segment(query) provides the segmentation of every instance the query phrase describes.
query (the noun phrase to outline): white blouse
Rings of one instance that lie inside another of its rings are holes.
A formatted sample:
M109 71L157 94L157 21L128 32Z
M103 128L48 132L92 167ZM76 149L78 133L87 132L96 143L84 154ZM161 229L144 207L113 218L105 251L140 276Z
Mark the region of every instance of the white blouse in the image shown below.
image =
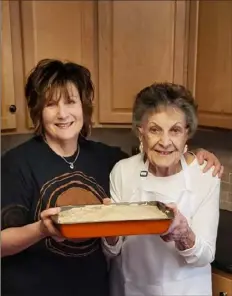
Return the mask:
M128 286L132 283L139 286L143 293L150 295L150 291L164 291L159 295L177 295L169 293L179 293L179 295L200 295L206 291L210 291L211 285L210 263L214 260L217 231L219 216L219 206L220 178L212 176L213 167L207 172L203 174L203 169L206 163L200 166L196 158L186 169L184 174L183 170L176 174L166 177L157 177L148 173L146 184L147 193L144 197L141 191L141 178L140 173L145 169L142 155L140 154L120 161L114 166L110 176L110 188L111 196L114 202L132 202L145 201L146 198L155 200L155 193L163 199L158 199L164 203L175 202L178 208L180 207L178 198L185 185L185 174L186 172L191 184L191 195L195 197L190 200L180 209L184 217L191 207L192 214L189 224L196 236L195 244L191 249L180 251L174 248L174 244L170 246L174 259L171 259L173 266L173 270L180 274L179 280L178 275L174 276L171 267L170 272L164 271L165 276L160 276L160 267L163 263L159 257L155 245L164 243L164 248L166 243L157 241L161 239L156 236L127 236L123 244L122 257L122 263L124 260L124 276L126 275ZM157 281L163 289L157 290L153 287ZM130 289L128 288L126 295L134 295ZM167 287L170 283L169 290L165 291L164 286ZM135 246L141 251L134 252ZM140 263L141 269L136 268ZM157 295L156 293L151 292L151 295ZM188 290L191 285L192 292ZM146 269L150 271L146 275ZM140 278L144 279L139 283ZM184 260L184 266L181 260ZM155 269L158 264L158 270Z

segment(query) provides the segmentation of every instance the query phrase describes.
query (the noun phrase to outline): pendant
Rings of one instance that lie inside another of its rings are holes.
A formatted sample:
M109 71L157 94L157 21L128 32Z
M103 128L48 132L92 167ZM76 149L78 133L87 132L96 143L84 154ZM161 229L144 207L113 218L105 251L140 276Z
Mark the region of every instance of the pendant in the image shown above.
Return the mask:
M74 164L72 162L70 165L70 169L74 169Z

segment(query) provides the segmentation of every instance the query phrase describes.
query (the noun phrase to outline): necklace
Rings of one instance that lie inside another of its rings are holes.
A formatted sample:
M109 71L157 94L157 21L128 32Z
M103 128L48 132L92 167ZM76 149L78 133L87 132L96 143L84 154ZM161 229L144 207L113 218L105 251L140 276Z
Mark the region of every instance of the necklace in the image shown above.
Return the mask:
M60 156L68 165L69 163L70 169L74 169L74 164L76 161L79 155L79 150L80 152L79 144L78 146L78 151L76 156L73 162L70 162L65 159L65 157L61 156Z
M76 156L73 162L70 162L65 159L66 158L60 155L59 155L68 165L69 163L70 169L74 169L74 165L79 155L80 150L79 143L78 146L78 151ZM50 147L45 137L43 138L46 144Z

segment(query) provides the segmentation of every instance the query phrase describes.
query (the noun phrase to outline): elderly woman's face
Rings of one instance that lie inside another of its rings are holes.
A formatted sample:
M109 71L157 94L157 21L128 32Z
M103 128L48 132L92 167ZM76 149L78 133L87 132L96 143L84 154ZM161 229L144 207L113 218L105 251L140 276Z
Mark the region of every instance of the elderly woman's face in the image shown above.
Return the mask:
M179 108L173 107L162 107L157 113L157 111L147 116L143 121L142 125L139 129L140 135L140 140L142 140L144 152L145 152L147 156L150 163L155 166L162 167L169 167L179 162L180 158L183 153L184 149L188 136L188 132L186 128L186 122L185 115Z
M43 125L45 132L48 136L54 140L63 141L74 139L77 137L83 126L83 116L82 105L79 93L77 89L72 83L67 85L68 94L69 94L68 98L61 96L58 89L57 93L54 93L52 98L44 108L42 114Z

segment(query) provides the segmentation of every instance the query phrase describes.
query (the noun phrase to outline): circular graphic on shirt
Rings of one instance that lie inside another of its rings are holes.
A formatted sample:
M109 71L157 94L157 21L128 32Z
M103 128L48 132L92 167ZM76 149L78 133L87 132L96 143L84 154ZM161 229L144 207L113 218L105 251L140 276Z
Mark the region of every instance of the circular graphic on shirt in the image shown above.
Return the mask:
M67 173L51 180L44 184L40 192L40 196L35 213L35 221L40 219L40 215L42 211L48 208L53 207L69 205L101 204L104 198L108 197L102 187L97 183L95 179L84 174L81 172L77 171L75 172ZM65 256L78 257L86 256L99 248L100 244L100 239L96 238L71 241L67 240L61 242L57 242L50 237L45 240L47 248L54 253Z

